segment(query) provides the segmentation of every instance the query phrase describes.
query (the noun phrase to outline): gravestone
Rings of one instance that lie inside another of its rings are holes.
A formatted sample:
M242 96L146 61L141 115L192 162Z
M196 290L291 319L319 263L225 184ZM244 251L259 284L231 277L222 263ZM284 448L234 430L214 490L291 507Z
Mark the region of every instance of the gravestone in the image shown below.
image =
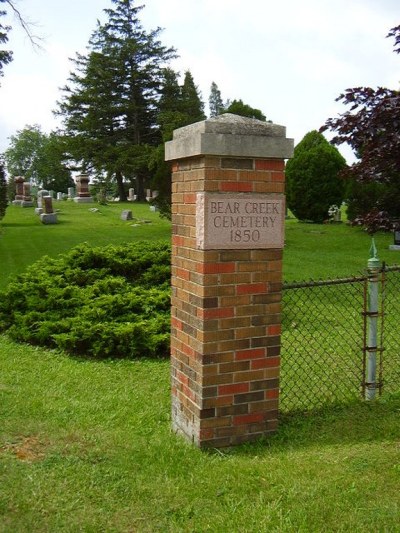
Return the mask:
M284 187L285 160L293 155L293 139L286 139L285 127L231 114L225 114L174 131L173 139L165 145L166 160L172 161L172 254L171 363L172 383L172 428L200 447L224 447L258 439L275 431L278 423L283 245L285 210Z
M89 178L88 174L81 174L75 177L76 185L76 189L77 195L74 199L75 202L80 203L92 203L93 199L89 191Z
M136 196L135 193L134 188L129 188L128 198L128 201L134 202L137 198L137 194Z
M37 208L35 208L35 213L39 215L43 213L44 212L43 205L43 197L49 195L49 192L46 190L42 190L44 189L37 191Z
M400 230L398 229L397 229L393 231L394 243L391 245L389 245L389 250L394 251L400 251Z
M68 200L73 200L75 196L75 188L73 187L69 187L68 190Z
M16 176L14 182L15 180L15 187L16 191L15 198L13 202L14 205L20 205L23 200L24 191L23 188L24 180L25 182L24 177L20 176Z
M23 185L23 197L20 204L23 207L33 207L34 205L31 194L31 187L29 182L24 182Z
M57 214L54 212L53 207L53 200L52 196L48 195L50 196L43 196L42 199L43 213L40 214L40 218L42 223L45 224L56 224L57 222Z
M121 219L125 221L134 219L133 218L132 215L132 211L130 210L124 210L121 215Z
M63 199L63 193L61 192L57 192L57 201L62 201Z

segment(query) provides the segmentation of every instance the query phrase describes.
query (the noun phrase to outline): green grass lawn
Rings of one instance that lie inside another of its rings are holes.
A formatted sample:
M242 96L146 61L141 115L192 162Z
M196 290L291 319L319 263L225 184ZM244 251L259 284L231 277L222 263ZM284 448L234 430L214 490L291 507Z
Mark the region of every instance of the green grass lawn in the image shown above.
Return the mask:
M342 408L333 407L301 416L283 417L277 434L265 441L228 450L204 452L192 447L170 431L169 361L92 361L69 357L60 353L12 343L4 335L0 337L0 533L51 532L228 532L323 532L400 531L400 395L386 396L373 403L354 402ZM0 226L0 261L2 276L0 288L5 286L8 279L44 254L56 255L83 241L98 245L138 240L170 238L170 224L143 204L92 206L60 202L59 225L43 226L32 210L11 206ZM365 268L371 239L359 229L344 225L310 225L288 220L286 224L286 240L284 264L285 280L349 276ZM399 253L387 251L392 235L377 235L376 240L380 257L390 264L398 262ZM134 216L149 223L122 222L120 213L130 207ZM99 207L100 213L90 213L89 207Z
M86 531L91 532L299 532L399 531L400 479L400 396L372 404L356 403L341 409L325 410L307 417L293 417L282 421L280 431L267 441L230 450L202 452L171 433L169 415L169 365L167 361L123 361L91 362L67 357L61 354L13 344L0 336L1 367L0 388L1 441L0 446L0 531L5 533Z

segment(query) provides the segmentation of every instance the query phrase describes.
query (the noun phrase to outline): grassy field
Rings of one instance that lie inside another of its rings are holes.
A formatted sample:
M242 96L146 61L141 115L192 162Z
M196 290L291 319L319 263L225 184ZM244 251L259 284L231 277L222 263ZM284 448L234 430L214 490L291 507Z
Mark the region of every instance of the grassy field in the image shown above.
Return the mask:
M211 532L215 533L302 532L358 532L365 531L400 532L400 395L387 396L373 403L354 402L342 408L332 407L301 416L283 417L277 434L266 441L229 450L201 452L170 432L169 361L91 361L68 357L61 353L15 344L0 335L0 533L51 532ZM10 207L0 229L1 287L11 277L43 254L55 255L84 240L95 245L146 239L170 239L170 224L149 210L148 205L112 205L99 208L100 212L91 213L88 206L61 202L58 226L43 226L30 209ZM310 225L288 220L286 229L285 280L350 276L365 267L371 239L359 229L341 225ZM398 252L388 252L391 235L379 235L376 239L380 257L391 264L397 262ZM129 207L138 219L152 222L121 222L120 213Z
M7 207L6 215L0 225L0 258L1 270L0 289L4 287L12 276L21 272L28 266L43 255L55 256L82 242L87 242L94 246L128 242L134 240L141 240L170 239L170 223L149 209L149 205L138 203L110 204L103 206L96 204L78 204L66 201L53 202L54 208L59 210L57 225L43 225L33 208L22 208L14 205ZM132 210L134 220L126 221L121 220L121 212L127 209ZM94 208L99 210L95 212L89 210Z

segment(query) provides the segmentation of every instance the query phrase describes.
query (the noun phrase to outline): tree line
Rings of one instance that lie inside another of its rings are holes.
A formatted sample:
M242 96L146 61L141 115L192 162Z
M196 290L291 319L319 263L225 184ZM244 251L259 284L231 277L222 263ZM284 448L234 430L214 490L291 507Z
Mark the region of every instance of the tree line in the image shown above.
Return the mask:
M113 7L105 10L106 22L98 22L89 40L87 54L77 54L72 61L73 69L62 91L54 113L61 119L62 127L49 135L42 132L39 125L28 126L10 138L10 148L4 153L8 170L11 175L21 175L42 186L62 191L69 187L73 171L89 172L96 183L107 190L113 190L120 201L127 201L127 187L134 186L139 200L145 200L145 187L158 189L162 209L167 213L170 200L169 169L164 162L163 149L165 141L170 140L174 129L205 119L204 103L190 71L185 72L180 84L180 75L169 66L169 62L178 56L176 50L163 44L160 39L161 29L146 31L141 24L139 16L144 6L136 6L134 0L112 0ZM227 112L237 112L266 120L260 110L254 109L239 100L223 103L217 85L213 81L210 97L211 115Z
M4 154L10 175L24 175L38 185L62 191L71 185L71 176L74 171L89 172L94 180L105 192L112 191L122 201L126 200L127 187L134 186L139 199L144 199L146 187L157 189L159 206L164 214L170 214L170 167L164 160L164 143L170 140L175 129L205 119L205 106L200 92L189 69L182 76L168 65L177 55L177 51L161 42L161 28L145 31L139 19L143 6L138 6L134 0L111 0L112 7L104 10L105 22L98 22L89 40L86 54L77 54L72 60L73 68L56 105L55 114L62 120L60 129L48 135L42 132L39 125L28 126L11 137L10 147ZM351 108L337 118L328 119L320 131L310 132L295 149L295 157L287 164L288 204L300 219L316 221L326 218L329 202L338 203L345 199L350 202L349 215L357 223L365 224L372 230L393 228L393 220L400 219L400 100L399 91L387 89L356 88L349 89L337 98ZM265 121L266 117L260 110L250 107L241 100L224 101L217 84L212 82L208 101L211 118L227 111ZM321 134L328 130L336 133L332 144L348 143L360 159L349 168L334 147ZM400 26L391 29L387 37L395 37L395 53L400 52ZM3 49L0 53L0 76L4 65L12 60L12 52ZM0 25L0 44L7 44L9 27ZM16 9L12 0L0 0L4 5ZM6 11L0 10L0 18ZM348 178L342 182L340 176Z

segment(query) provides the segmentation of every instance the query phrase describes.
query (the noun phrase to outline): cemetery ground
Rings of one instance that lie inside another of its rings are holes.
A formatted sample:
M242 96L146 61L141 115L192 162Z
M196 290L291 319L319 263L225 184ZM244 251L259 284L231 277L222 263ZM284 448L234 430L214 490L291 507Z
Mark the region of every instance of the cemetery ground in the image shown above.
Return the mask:
M199 451L170 432L169 362L165 360L110 360L96 361L68 356L60 352L13 343L5 335L0 337L0 532L88 531L123 532L204 532L280 532L399 531L400 515L400 395L386 396L372 403L356 401L344 406L334 406L302 415L285 416L276 435L266 440L228 450ZM59 225L43 226L31 210L10 206L0 227L1 289L9 279L45 254L54 256L81 242L99 245L137 240L170 240L170 225L144 204L98 206L60 202ZM284 271L285 281L357 275L366 265L371 238L360 230L343 224L311 225L287 220ZM377 235L376 240L380 258L389 264L398 263L398 252L388 252L392 235ZM121 210L130 208L141 222L120 220ZM94 213L88 210L93 207L100 210Z

